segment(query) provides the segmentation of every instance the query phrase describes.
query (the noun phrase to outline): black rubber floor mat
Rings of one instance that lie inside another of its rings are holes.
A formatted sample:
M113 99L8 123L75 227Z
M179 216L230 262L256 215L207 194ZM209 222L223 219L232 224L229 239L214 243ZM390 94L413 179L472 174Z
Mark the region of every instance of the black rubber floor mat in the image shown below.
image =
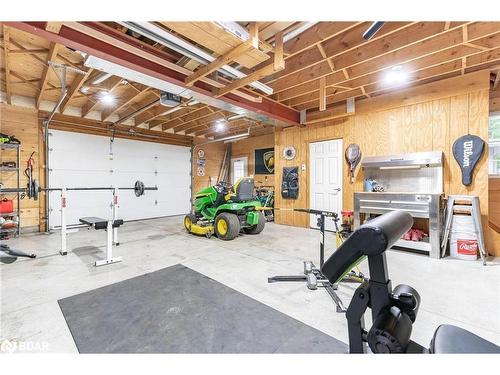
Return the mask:
M177 265L60 300L59 304L80 353L346 353L348 345L295 319L182 265Z

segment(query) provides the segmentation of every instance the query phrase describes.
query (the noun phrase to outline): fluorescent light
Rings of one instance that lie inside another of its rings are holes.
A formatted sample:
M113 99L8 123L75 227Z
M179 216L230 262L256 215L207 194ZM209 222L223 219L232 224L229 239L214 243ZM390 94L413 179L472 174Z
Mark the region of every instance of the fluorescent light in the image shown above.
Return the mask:
M166 46L205 65L215 60L213 56L201 49L189 43L183 39L157 26L150 22L124 22L118 21L118 23L156 42ZM246 77L246 74L228 65L224 65L219 69L233 78L241 78ZM270 87L258 81L250 83L251 86L261 91L267 95L273 94L273 89Z
M246 114L237 114L232 116L231 116L226 119L229 121L230 121L246 117Z
M93 56L89 55L84 63L85 66L94 69L100 70L109 74L118 76L129 81L140 83L163 91L170 92L174 94L189 98L193 96L192 91L156 78L139 72L119 65Z
M407 82L409 78L409 76L408 72L404 71L402 67L398 65L393 67L390 70L385 73L384 81L388 84L393 85L399 85L403 84Z
M92 84L99 84L106 80L112 76L112 74L108 73L102 73L96 78L92 81Z

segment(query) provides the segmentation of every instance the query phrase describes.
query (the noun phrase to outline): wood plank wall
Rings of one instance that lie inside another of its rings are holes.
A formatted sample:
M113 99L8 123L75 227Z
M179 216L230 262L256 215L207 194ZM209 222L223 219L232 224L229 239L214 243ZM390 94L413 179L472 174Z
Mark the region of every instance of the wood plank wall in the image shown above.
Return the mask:
M33 109L0 104L0 131L6 134L13 135L21 141L21 163L20 167L21 181L21 186L26 188L27 180L23 173L28 159L32 152L35 151L34 158L35 162L34 167L34 178L43 182L44 175L40 175L40 169L43 169L44 163L44 146L42 140L41 128L39 128L38 111ZM43 204L43 195L41 195L40 200L36 201L26 198L21 201L21 227L27 229L39 229L40 221L40 216L43 216L43 212L40 208ZM17 183L16 178L16 173L10 172L2 172L1 176L1 180L5 187L15 187ZM2 151L1 162L15 160L15 151ZM16 194L6 196L10 199L14 199L15 208L17 204L15 198Z
M255 174L255 149L274 147L275 142L274 133L263 135L249 138L233 143L232 150L232 158L244 157L248 158L248 175L254 175L255 186L274 186L274 176L272 175Z
M479 195L481 203L481 210L488 249L492 254L500 255L500 235L488 227L488 178L487 151L474 172L474 183L469 187L464 187L461 183L461 176L458 166L451 155L451 148L455 139L469 132L477 135L486 141L488 137L489 71L481 71L362 101L356 103L356 115L334 122L321 123L301 128L288 128L275 133L276 168L275 185L280 186L283 166L305 166L305 171L299 171L300 194L298 200L283 200L278 192L276 198L276 207L285 208L309 207L308 174L308 146L310 142L342 138L344 148L351 143L359 144L364 156L372 156L425 151L442 150L445 156L445 194L462 194ZM343 209L353 209L353 192L363 190L363 174L357 169L354 185L349 183L347 165L344 161L343 166ZM276 222L280 224L307 227L309 223L308 215L291 211L276 211ZM293 161L287 161L281 157L284 148L291 145L297 149L297 156Z
M216 182L224 155L226 145L222 142L217 142L199 146L194 149L193 159L192 161L193 165L192 176L193 174L192 195L204 188L210 186L210 177L215 184ZM200 149L204 151L206 161L205 172L205 176L198 176L196 163L198 158L198 152Z

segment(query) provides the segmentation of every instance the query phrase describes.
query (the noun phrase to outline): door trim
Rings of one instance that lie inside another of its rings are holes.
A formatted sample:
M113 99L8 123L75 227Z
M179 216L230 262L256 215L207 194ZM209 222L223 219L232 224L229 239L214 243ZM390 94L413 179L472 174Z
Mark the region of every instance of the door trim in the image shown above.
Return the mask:
M344 162L343 156L344 152L344 137L335 137L333 138L320 138L312 140L307 141L306 154L306 165L308 169L306 172L307 179L306 188L306 200L307 208L311 208L311 174L311 157L310 152L311 144L331 141L335 141L340 140L341 142L340 152L341 170L341 197L339 207L339 212L343 210L344 178ZM308 219L306 228L316 229L311 227L310 223L310 219Z
M237 157L231 158L230 164L231 168L230 173L231 171L231 180L233 180L234 172L234 162L236 161L240 161L240 160L244 161L245 176L248 176L248 158L247 156L243 156L241 157ZM236 181L232 181L233 184Z

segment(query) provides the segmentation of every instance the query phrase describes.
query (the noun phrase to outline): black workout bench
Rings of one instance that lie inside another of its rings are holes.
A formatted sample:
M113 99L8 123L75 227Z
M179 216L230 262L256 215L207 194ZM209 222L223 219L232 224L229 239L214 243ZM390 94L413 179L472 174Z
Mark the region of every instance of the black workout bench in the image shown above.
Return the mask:
M85 217L79 219L80 222L90 227L94 227L96 230L100 230L105 229L107 232L106 259L97 261L95 262L95 266L100 266L115 263L122 261L122 257L112 257L113 237L113 229L120 227L123 223L123 219L111 220L107 220L102 218L96 217Z

